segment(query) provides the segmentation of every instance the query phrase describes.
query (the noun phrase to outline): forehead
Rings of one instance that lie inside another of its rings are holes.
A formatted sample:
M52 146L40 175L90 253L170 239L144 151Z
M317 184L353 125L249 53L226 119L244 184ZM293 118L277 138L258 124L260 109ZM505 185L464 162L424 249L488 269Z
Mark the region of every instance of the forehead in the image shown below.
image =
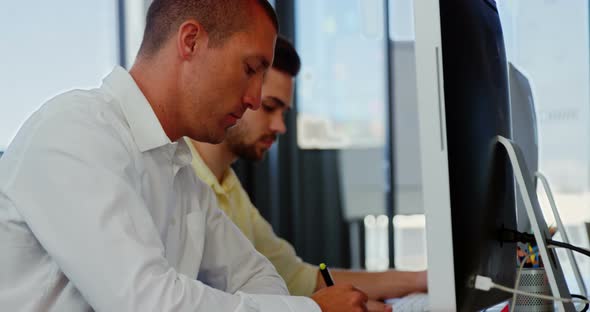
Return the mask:
M234 42L239 45L239 49L245 57L257 59L268 67L272 64L274 53L274 48L277 35L277 32L271 20L259 5L250 5L250 13L245 16L250 19L244 23L244 28L233 35Z

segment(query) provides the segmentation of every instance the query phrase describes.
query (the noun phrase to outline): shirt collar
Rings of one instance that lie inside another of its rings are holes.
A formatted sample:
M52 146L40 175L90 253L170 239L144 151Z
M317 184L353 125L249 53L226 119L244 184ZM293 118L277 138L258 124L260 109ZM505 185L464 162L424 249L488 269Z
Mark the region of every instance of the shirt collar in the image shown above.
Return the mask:
M186 144L190 149L192 156L192 164L198 173L199 178L200 178L208 185L213 189L216 194L221 195L227 195L232 189L239 181L239 180L232 168L228 168L225 173L220 184L216 177L210 169L205 163L200 155L194 146L190 139L185 137Z
M103 80L103 88L107 89L112 96L117 99L125 117L130 127L132 135L140 151L143 152L157 148L172 143L164 131L151 106L132 77L126 70L118 66Z
M189 144L182 139L181 139L174 143L172 144L176 145L176 147L174 157L173 159L174 163L180 167L183 167L191 164L192 160L192 152L191 152Z

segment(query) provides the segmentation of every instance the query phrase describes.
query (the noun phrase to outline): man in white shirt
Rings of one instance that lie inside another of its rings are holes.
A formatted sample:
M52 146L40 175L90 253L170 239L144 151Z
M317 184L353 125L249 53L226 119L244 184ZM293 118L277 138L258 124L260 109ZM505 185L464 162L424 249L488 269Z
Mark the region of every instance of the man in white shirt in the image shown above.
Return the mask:
M262 79L272 61L278 23L271 6L264 0L155 0L149 8L144 37L137 60L130 72L117 68L106 78L100 88L88 91L71 91L53 98L27 120L0 161L0 305L3 311L317 311L366 311L366 295L349 285L332 286L310 298L289 297L284 283L271 265L218 209L214 194L192 172L190 151L182 136L213 143L223 140L227 128L235 124L247 108L259 108Z
M291 294L296 295L310 296L316 291L326 286L316 265L303 262L297 255L292 245L275 234L271 226L261 215L248 196L230 165L239 158L251 161L261 161L279 136L287 131L283 116L291 109L294 86L294 79L300 69L301 63L297 52L291 43L280 35L276 42L273 64L267 75L262 88L262 108L256 111L247 111L237 125L228 130L227 138L220 144L211 144L203 142L189 141L193 146L189 146L193 154L193 168L199 177L213 189L220 207L254 245L257 250L269 259L286 282ZM380 272L373 272L333 269L331 273L336 282L348 282L365 291L370 299L368 307L372 311L384 311L388 308L380 301L417 292L427 292L427 278L426 271L414 272L391 270Z

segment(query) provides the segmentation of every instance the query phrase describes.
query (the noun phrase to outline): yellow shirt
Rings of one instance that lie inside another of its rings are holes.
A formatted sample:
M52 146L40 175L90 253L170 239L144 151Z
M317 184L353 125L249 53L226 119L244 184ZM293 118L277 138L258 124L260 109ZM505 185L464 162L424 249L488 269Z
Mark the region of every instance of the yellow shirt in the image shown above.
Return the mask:
M220 185L215 176L203 161L191 142L186 139L193 155L192 165L198 177L211 187L215 192L219 206L253 244L258 251L270 260L285 281L291 294L301 296L310 296L316 288L317 267L304 262L297 256L293 247L286 241L278 237L274 232L271 226L261 215L250 199L233 170L229 168L226 172Z

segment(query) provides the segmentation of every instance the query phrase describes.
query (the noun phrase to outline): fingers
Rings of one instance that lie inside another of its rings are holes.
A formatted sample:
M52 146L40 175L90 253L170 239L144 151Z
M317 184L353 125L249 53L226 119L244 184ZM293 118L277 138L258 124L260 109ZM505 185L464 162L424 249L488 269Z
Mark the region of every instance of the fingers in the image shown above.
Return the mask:
M352 292L349 297L349 300L350 306L356 307L358 308L354 311L358 310L360 312L367 312L371 311L367 309L367 305L366 304L368 300L368 297L366 293L355 287L351 284L345 284L341 286L343 287L350 292ZM384 311L383 309L378 312Z
M373 300L369 300L367 303L367 310L370 312L383 312L387 311L391 312L392 311L392 307L382 302Z
M367 302L368 300L368 295L366 293L359 289L351 285L351 289L355 291L361 295L360 300L363 302Z
M323 312L367 312L369 311L366 304L368 297L365 293L349 284L339 284L322 289L313 294L311 297L319 306ZM380 310L374 310L379 312L386 311L383 305Z
M370 311L367 306L368 297L367 294L355 287L351 285L351 290L354 291L353 300L355 300L351 303L355 306L360 306L362 312L368 312ZM383 309L378 312L384 311Z

